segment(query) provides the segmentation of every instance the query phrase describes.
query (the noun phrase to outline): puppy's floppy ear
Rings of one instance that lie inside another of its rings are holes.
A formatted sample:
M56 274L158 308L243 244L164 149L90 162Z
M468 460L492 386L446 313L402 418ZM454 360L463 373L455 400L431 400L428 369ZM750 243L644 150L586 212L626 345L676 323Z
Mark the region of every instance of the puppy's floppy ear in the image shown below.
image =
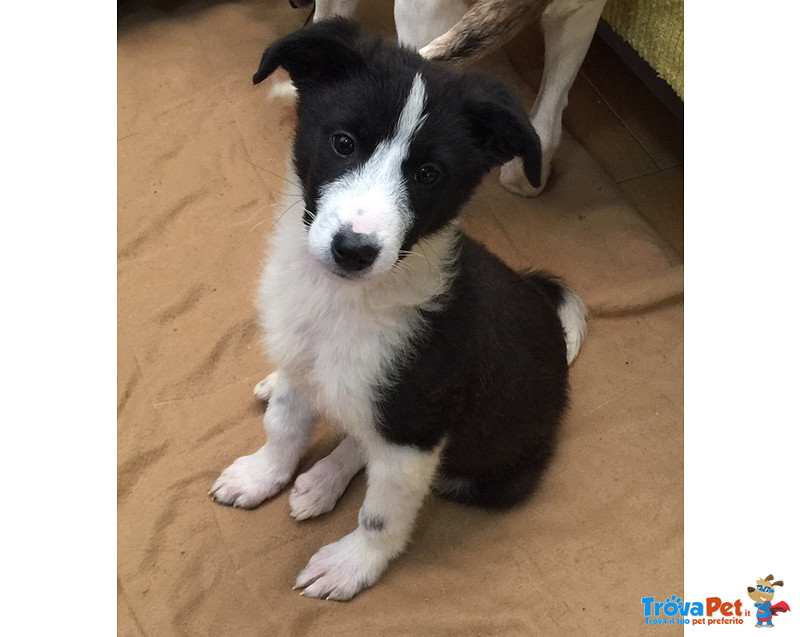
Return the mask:
M284 37L271 45L263 53L258 70L253 77L253 83L257 84L264 80L279 67L286 69L298 90L313 83L333 80L343 77L363 67L365 63L363 56L355 45L362 35L358 25L352 21L340 17L318 22Z
M487 160L487 170L518 157L522 157L525 174L532 186L539 188L541 184L542 153L540 139L523 109L509 87L499 81L476 74L471 76L470 85L468 90L466 111L471 132L479 142Z

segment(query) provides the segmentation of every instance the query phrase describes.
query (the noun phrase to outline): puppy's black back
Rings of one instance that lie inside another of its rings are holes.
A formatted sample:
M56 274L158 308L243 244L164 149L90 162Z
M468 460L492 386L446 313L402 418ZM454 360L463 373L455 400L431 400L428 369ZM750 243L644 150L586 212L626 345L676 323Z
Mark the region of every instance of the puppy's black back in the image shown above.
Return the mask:
M453 488L440 489L445 496L472 504L500 507L516 503L533 489L552 452L557 426L567 404L567 365L564 335L557 311L561 287L556 281L542 275L523 275L514 271L475 242L463 236L453 283L442 310L426 314L427 330L415 339L412 352L378 402L383 435L393 442L431 448L445 440L440 477Z

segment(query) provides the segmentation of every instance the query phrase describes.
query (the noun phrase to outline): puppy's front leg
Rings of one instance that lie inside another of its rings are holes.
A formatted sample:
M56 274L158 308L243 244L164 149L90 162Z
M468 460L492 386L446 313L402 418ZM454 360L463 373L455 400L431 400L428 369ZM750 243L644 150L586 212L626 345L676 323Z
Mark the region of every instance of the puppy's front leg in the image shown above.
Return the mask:
M270 376L274 381L264 419L267 443L254 453L239 458L222 473L212 486L209 494L219 503L236 507L252 508L278 493L291 479L301 456L306 450L317 420L317 414L303 391L292 385L284 372Z
M401 446L381 442L366 446L368 487L365 500L359 513L359 525L357 529L337 542L321 548L311 559L296 581L295 588L303 588L303 596L343 601L348 600L362 590L376 583L392 559L404 549L410 537L417 512L429 491L440 457L441 445L432 450L424 451L414 447Z

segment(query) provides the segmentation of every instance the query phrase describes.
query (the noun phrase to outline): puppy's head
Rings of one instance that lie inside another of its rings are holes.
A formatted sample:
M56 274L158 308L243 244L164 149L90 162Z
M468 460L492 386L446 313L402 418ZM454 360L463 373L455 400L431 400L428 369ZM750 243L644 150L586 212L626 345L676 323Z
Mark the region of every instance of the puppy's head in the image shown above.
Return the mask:
M287 70L298 93L298 125L294 142L294 164L305 196L309 250L330 272L349 279L375 278L389 271L421 239L438 231L454 219L486 171L515 157L522 156L529 181L538 188L541 165L540 141L515 97L504 84L479 74L461 72L423 59L414 52L391 45L363 31L352 21L337 19L315 23L278 41L265 50L253 81L258 84L280 66Z

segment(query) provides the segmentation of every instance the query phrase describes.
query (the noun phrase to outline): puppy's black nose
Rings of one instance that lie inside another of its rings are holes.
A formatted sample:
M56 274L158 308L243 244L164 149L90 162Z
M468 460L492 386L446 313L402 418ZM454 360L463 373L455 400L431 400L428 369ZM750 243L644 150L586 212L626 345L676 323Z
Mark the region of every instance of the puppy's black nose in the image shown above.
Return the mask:
M369 235L361 233L356 233L348 229L338 231L334 236L331 245L331 253L337 265L346 271L359 271L368 267L375 261L381 249Z

